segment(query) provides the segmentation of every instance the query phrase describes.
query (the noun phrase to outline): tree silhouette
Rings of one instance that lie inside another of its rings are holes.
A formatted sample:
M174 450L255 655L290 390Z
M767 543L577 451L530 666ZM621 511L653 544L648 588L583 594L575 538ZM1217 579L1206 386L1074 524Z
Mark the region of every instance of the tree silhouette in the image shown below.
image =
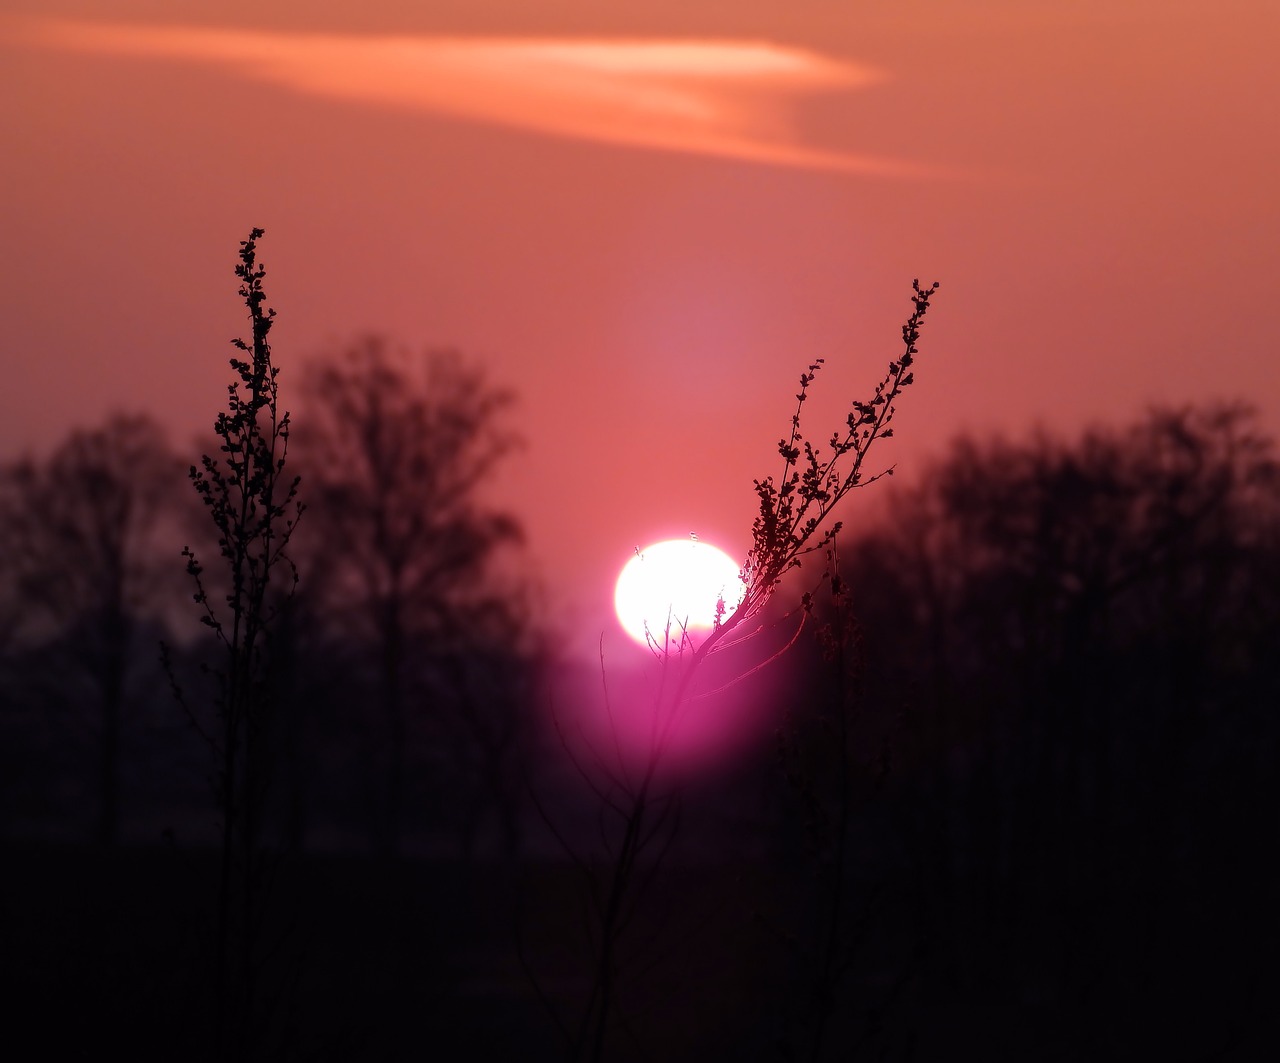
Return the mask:
M156 422L139 415L117 415L96 429L74 431L44 462L27 458L0 468L0 562L6 573L5 639L12 651L27 654L28 682L80 712L93 705L91 729L98 744L96 837L102 844L114 844L119 833L121 741L130 694L130 674L139 624L159 616L164 574L156 560L159 537L176 516L172 495L182 471Z
M491 778L499 779L513 750L516 706L494 713L493 669L487 676L488 691L481 697L473 664L477 655L519 654L524 625L517 592L497 571L505 549L520 542L520 528L512 516L490 507L483 495L487 480L517 442L502 422L513 396L490 383L482 370L450 352L409 353L371 336L340 355L312 365L303 382L305 427L298 435L298 455L308 481L312 510L305 562L312 604L329 646L372 695L380 721L360 721L370 731L380 723L381 741L366 750L381 853L395 855L405 829L407 772L412 739L425 728L433 734L437 771L447 769L450 731L480 756Z
M1128 429L1093 429L1072 442L1041 435L1025 442L962 440L911 489L897 494L883 524L844 547L845 571L865 634L868 700L884 720L905 710L910 724L895 753L894 839L912 859L920 924L945 945L936 961L958 985L984 976L975 965L996 936L1017 952L1002 967L1046 982L1064 997L1132 993L1124 965L1143 964L1145 993L1216 994L1238 974L1211 987L1181 964L1155 971L1148 957L1199 939L1202 926L1231 927L1251 909L1239 882L1225 875L1267 830L1261 808L1274 807L1275 782L1265 763L1278 747L1274 705L1280 689L1273 651L1280 606L1274 576L1280 556L1280 472L1272 445L1244 407L1218 405L1154 411Z

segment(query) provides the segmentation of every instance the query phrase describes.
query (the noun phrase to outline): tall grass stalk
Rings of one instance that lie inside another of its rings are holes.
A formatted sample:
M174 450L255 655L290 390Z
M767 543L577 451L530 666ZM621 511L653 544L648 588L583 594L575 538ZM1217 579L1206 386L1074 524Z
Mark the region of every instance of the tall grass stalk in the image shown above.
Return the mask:
M231 341L244 357L232 357L227 409L219 413L214 425L220 457L205 455L188 475L214 523L227 591L223 604L212 601L203 566L189 546L183 550L202 624L212 632L221 651L219 662L204 669L213 678L216 725L211 731L201 726L174 681L175 691L193 723L213 750L217 762L214 785L221 837L214 966L214 1033L219 1058L242 1060L256 1054L261 1031L259 979L266 870L261 844L261 817L268 781L263 740L272 703L270 687L270 642L279 606L268 594L284 582L283 598L292 595L298 576L286 550L303 508L297 498L299 481L284 474L291 422L278 403L278 367L273 366L268 338L276 312L267 307L263 283L266 269L257 262L257 241L264 233L256 227L240 246L239 292L248 312L252 338Z
M562 733L562 743L601 806L601 832L608 860L604 867L593 866L557 831L559 842L587 879L591 920L591 990L572 1030L552 1012L567 1040L571 1059L599 1061L605 1058L607 1035L618 1009L619 942L643 890L640 871L651 850L658 848L649 863L659 863L678 831L677 794L655 792L655 779L689 699L693 681L709 655L752 638L762 630L762 614L786 575L812 553L828 551L842 526L832 513L850 492L893 473L892 465L869 475L864 466L875 442L892 436L897 399L913 382L920 331L938 283L925 287L913 282L913 311L902 329L903 349L866 401L853 400L843 427L832 433L824 450L803 436L802 414L809 390L825 360L817 359L802 374L788 433L779 440L777 450L784 463L780 475L753 482L759 509L752 528L752 545L740 573L744 594L731 611L723 599L717 603L715 625L702 641L695 641L678 617L669 616L663 631L649 634L649 643L661 669L649 746L637 776L630 773L615 742L616 764L592 748L592 764L584 764ZM793 644L812 607L812 592L805 592L797 611L801 620L788 647ZM604 818L612 814L616 841L609 840ZM831 953L822 959L824 977L830 978ZM833 931L839 931L839 907L832 910ZM543 819L555 830L544 810Z

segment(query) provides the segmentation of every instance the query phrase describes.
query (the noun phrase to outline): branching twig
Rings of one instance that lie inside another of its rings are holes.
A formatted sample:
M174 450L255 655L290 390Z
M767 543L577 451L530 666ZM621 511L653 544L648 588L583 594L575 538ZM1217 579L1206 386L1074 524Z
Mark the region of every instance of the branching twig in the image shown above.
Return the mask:
M662 632L645 629L646 643L661 667L654 704L647 755L634 780L622 752L606 682L604 692L619 770L611 773L593 744L587 743L589 753L616 791L603 792L556 727L566 752L600 804L602 841L609 859L606 887L597 874L589 883L596 921L587 928L592 954L592 985L575 1034L568 1039L573 1059L601 1060L610 1023L626 1024L616 1015L619 942L654 876L640 873L641 860L656 841L660 849L651 862L657 868L675 839L679 819L671 820L673 795L656 799L651 789L691 695L692 679L711 653L745 641L765 627L757 621L785 574L809 554L829 547L841 526L830 514L850 491L892 473L892 466L867 478L863 465L876 439L891 437L896 398L911 384L920 329L938 284L925 288L913 280L913 312L902 330L904 348L867 402L854 401L843 431L832 434L826 456L802 436L801 411L822 359L802 373L788 437L779 441L778 451L784 462L781 478L754 481L760 510L752 528L752 545L740 574L745 591L731 613L721 599L711 633L697 643L681 619L669 613ZM724 689L760 670L795 644L813 603L808 592L800 601L801 623L784 648L720 688ZM556 837L578 867L587 866L537 805ZM617 841L611 842L605 826L608 812L616 816ZM836 957L829 952L822 965L829 979ZM839 909L831 913L839 930Z

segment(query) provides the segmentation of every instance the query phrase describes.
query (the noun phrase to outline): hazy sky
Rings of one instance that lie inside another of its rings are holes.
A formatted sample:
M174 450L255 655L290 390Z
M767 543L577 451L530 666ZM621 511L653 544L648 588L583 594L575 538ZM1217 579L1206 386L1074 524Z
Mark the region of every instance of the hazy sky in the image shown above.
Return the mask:
M244 331L232 273L238 240L260 225L287 405L290 369L371 330L413 345L457 346L518 392L526 448L498 487L528 525L531 555L551 590L555 620L584 632L604 626L613 577L637 544L692 531L742 556L753 511L752 478L776 471L775 441L786 426L798 373L815 356L828 359L809 410L814 437L829 435L848 399L865 394L897 351L912 277L943 282L891 454L904 475L962 429L1060 427L1130 417L1149 403L1245 396L1280 428L1279 318L1280 8L1273 0L991 0L793 1L367 0L363 3L0 0L0 162L4 387L0 397L0 456L45 446L116 407L159 412L181 442L212 419L224 395L229 338Z

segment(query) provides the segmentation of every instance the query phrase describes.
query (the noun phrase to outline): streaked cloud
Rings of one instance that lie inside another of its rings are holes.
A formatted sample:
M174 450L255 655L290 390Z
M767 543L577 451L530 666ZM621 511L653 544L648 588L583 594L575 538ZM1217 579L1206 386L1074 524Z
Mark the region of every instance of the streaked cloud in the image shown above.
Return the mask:
M197 27L116 25L56 20L35 20L11 25L5 36L34 46L113 55L203 62L307 94L425 111L584 140L732 158L791 167L904 176L923 176L925 169L903 161L825 149L804 143L791 119L790 105L808 94L855 91L885 78L878 70L797 48L756 41L722 40L622 40L365 36L246 31Z

